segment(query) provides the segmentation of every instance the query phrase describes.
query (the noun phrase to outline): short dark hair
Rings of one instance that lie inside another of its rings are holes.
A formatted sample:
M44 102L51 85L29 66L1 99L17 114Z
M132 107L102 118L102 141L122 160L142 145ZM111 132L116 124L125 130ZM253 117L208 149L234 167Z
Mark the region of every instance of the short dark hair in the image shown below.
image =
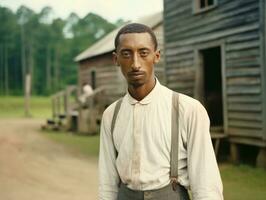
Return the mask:
M155 50L157 50L158 43L155 35L151 28L143 24L137 23L131 23L122 27L117 34L115 38L115 43L114 41L115 46L115 49L116 51L119 44L119 39L120 35L130 33L148 33L151 37L152 40L154 44Z

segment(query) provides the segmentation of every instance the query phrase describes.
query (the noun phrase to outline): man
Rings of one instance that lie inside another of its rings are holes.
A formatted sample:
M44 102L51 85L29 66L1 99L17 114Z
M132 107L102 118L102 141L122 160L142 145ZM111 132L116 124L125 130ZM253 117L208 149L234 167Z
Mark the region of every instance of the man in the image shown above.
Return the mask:
M87 100L87 98L93 94L93 90L90 84L86 83L84 83L82 89L82 93L79 97L78 99L81 104L85 104Z
M161 85L154 75L154 65L160 61L160 52L157 48L157 40L151 29L145 25L133 23L125 26L119 31L115 39L115 50L113 54L115 63L120 67L123 75L127 81L128 87L128 92L120 101L121 105L117 114L113 130L111 130L115 109L118 101L110 105L105 111L102 118L100 142L99 169L99 199L104 200L139 200L143 199L160 200L188 200L187 189L191 190L193 200L223 200L222 185L209 133L209 119L205 109L199 102L183 94L179 94L178 107L179 107L178 156L178 184L176 189L171 181L170 171L171 135L173 134L171 129L172 103L173 91Z

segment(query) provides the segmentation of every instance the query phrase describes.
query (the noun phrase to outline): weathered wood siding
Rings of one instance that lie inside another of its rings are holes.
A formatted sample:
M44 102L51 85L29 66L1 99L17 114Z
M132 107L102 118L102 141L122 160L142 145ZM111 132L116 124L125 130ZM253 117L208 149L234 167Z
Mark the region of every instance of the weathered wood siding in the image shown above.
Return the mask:
M261 75L262 79L262 90L263 108L263 120L264 118L263 125L263 134L264 132L263 138L265 142L266 140L266 1L264 0L260 0L260 19L260 23L262 27L260 33L261 43L260 41L262 55L261 56L261 67L262 71Z
M224 67L223 71L224 89L225 120L226 128L228 134L256 138L262 138L263 134L263 111L262 80L262 70L261 53L261 43L262 39L260 33L261 26L260 21L260 0L218 0L218 4L215 8L205 12L193 14L193 1L185 0L164 0L164 20L166 56L165 58L166 66L166 80L169 87L175 90L189 95L194 97L195 91L196 75L198 64L195 58L194 50L212 43L219 41L222 46Z
M120 97L124 94L125 94L126 90L123 77L122 76L119 67L115 66L112 60L112 55L113 54L110 53L103 55L82 61L80 64L79 71L79 86L81 87L83 82L84 83L91 83L91 71L93 70L95 71L96 79L96 88L103 86L107 86L108 88L105 93L105 102L111 103Z

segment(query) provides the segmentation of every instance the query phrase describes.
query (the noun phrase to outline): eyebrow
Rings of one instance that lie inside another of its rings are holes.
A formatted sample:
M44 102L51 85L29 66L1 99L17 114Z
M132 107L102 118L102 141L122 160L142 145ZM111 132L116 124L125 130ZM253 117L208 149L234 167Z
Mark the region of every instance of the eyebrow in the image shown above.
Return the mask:
M145 47L143 48L138 49L141 51L146 50L150 51L150 49Z
M139 49L138 50L138 51L142 51L146 50L150 51L152 50L146 47L144 47ZM120 52L127 51L133 51L131 49L125 48L124 49L120 49Z
M125 49L120 49L120 52L127 51L133 51L131 49L123 48Z

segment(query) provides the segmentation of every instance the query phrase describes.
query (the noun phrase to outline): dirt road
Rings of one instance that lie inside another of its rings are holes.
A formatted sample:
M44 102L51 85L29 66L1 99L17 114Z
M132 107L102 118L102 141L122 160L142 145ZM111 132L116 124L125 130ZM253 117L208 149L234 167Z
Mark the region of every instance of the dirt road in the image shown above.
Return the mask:
M77 156L66 149L67 148L49 140L39 132L40 125L44 120L28 119L0 119L0 200L88 200L97 200L97 161L88 159L81 156Z

